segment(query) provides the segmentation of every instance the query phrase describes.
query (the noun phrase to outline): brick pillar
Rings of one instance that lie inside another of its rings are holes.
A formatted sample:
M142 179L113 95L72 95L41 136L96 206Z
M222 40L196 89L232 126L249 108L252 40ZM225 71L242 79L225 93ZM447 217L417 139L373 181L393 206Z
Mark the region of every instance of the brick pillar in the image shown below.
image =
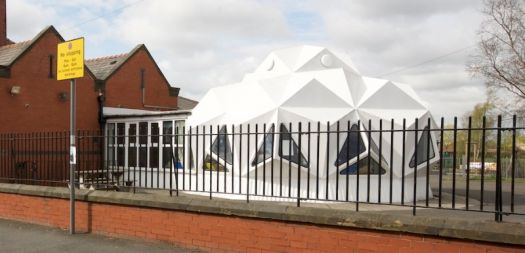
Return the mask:
M6 0L0 0L0 46L5 46L3 45L9 44L9 40L7 39L7 35L6 16Z

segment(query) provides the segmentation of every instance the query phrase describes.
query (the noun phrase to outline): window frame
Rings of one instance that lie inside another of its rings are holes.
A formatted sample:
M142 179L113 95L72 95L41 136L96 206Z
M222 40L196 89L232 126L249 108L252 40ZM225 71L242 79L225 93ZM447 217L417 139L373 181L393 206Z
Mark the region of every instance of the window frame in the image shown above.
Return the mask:
M125 169L138 172L155 172L164 170L169 171L171 167L164 163L164 148L168 148L173 152L178 152L181 163L178 167L172 164L172 169L182 169L185 167L183 163L185 153L184 146L185 142L184 138L185 118L160 118L156 119L141 119L108 121L105 125L105 154L106 166L110 169ZM171 142L165 142L164 125L165 122L171 122L172 126L171 132L174 133L177 125L179 126L178 131L179 140L174 140L177 134L173 134L173 138L171 138ZM158 148L158 166L151 166L151 148ZM135 166L131 166L130 158L129 154L131 149L135 149ZM124 137L118 137L117 124L123 124L124 128ZM118 164L118 154L117 149L124 148L122 160L123 164ZM152 127L158 123L158 141L152 134ZM145 160L141 162L141 149L145 149ZM146 131L141 132L141 124L148 127ZM133 135L129 132L134 130Z

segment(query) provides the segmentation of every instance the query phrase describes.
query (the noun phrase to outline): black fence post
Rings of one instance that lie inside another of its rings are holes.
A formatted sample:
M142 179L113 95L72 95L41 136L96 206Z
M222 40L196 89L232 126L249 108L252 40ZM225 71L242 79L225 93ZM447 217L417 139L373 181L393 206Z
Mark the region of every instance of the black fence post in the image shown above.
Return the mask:
M301 152L302 146L302 131L302 126L300 121L298 124L298 135L297 133L298 139L298 163L297 161L298 166L297 173L298 171L297 180L297 207L300 207L301 189L301 184L300 179L301 181L301 176L302 150Z
M438 199L438 207L441 208L442 206L442 189L443 169L443 156L444 136L444 119L445 118L441 117L440 126L440 135L439 152L440 156L439 165L439 177L438 182L439 180Z
M457 147L457 117L454 117L453 139L453 152L452 171L452 209L455 209L455 202L456 192L455 194L456 188L456 167Z
M209 127L209 163L208 167L209 175L209 197L210 201L212 199L213 179L213 164L214 166L213 159L213 142L212 138L213 134L213 127L211 124ZM217 133L217 137L215 138L219 138L219 131ZM217 171L219 165L217 163Z
M235 143L235 127L233 123L231 126L231 152L232 150L231 157L231 192L233 195L234 191L234 187L235 167L235 154L236 150ZM225 181L225 192L226 190L226 179ZM225 180L226 178L226 172L225 174ZM191 184L190 187L191 189Z
M255 171L254 180L254 195L257 196L258 194L258 156L257 152L258 146L258 133L259 135L258 129L258 125L256 122L255 127L255 131L254 138L255 136L254 145L254 149L255 153L254 160L254 173Z
M403 118L402 133L402 158L401 171L402 169L401 177L402 175L401 182L401 205L404 205L405 201L404 202L405 194L405 167L406 163L405 159L406 153L405 154L406 148L406 120L407 119Z
M247 157L246 163L247 169L246 188L246 202L249 203L250 189L250 160L250 124L248 124L247 127L247 134L246 132L247 140L247 152L246 159Z
M379 167L378 165L378 170L377 174L378 178L378 203L381 203L381 181L382 163L383 163L382 158L383 157L382 152L383 154L382 145L382 141L383 143L382 136L383 130L382 123L382 119L380 119L379 122L379 149L378 153L379 153L378 161Z
M512 124L512 141L511 168L511 205L510 203L511 212L514 212L515 194L515 171L516 167L515 165L517 152L516 154L516 115L513 115Z
M242 128L242 124L239 124L239 156L238 154L239 160L239 194L242 194L242 137L243 133Z
M370 203L370 187L371 163L371 151L372 139L371 135L372 131L372 120L368 119L367 138L368 143L367 158L367 189L366 193L367 197L366 203Z
M356 212L360 211L359 210L359 204L360 184L360 157L361 155L359 151L360 151L360 147L361 143L360 144L361 138L361 122L362 121L358 120L357 127L357 136L356 147L355 147L358 152L356 162L357 167L356 170L356 183L355 208Z
M173 149L172 150L172 156L174 156L175 161L174 159L175 178L175 188L176 196L179 196L179 189L178 168L177 168L179 161L178 151L178 147L179 143L178 142L179 136L178 131L179 133L179 127L177 126L175 126L175 147L177 148ZM172 189L170 184L170 190ZM170 175L170 179L172 176L173 175ZM174 152L175 149L175 153Z
M394 130L395 126L394 122L394 118L391 119L390 146L390 162L389 181L389 204L392 204L393 192L393 172L394 168L393 164L394 160L393 152L394 140L394 135L395 131Z
M172 196L173 194L173 165L177 166L176 165L176 162L175 165L173 161L174 159L174 148L171 144L170 147L170 152L171 158L169 164L169 173L170 177L169 184L169 195ZM169 138L170 144L174 143L173 142L173 133L170 133ZM176 129L175 130L176 132Z
M484 204L484 185L485 165L485 149L486 129L486 116L483 116L482 121L482 125L481 154L481 171L480 200L480 210L483 211L484 207L483 202Z
M415 136L414 145L414 162L413 181L414 179L413 186L413 209L412 214L416 216L416 209L417 189L417 180L418 154L417 150L418 138L418 118L415 119L414 138Z
M335 170L336 172L336 185L335 196L335 200L338 201L339 199L339 175L337 165ZM336 144L337 150L339 150L340 134L340 123L338 120L336 123ZM337 152L339 151L336 151L336 160L338 155Z
M471 139L472 119L471 115L468 118L467 143L466 154L466 186L465 209L469 211L469 206L470 186L470 167Z
M346 148L345 152L348 156L345 163L346 175L346 186L345 190L346 196L346 200L348 203L349 199L349 174L350 174L348 170L349 170L350 164L349 166L350 155L348 155L350 153L350 149L351 143L346 143ZM351 133L350 132L351 128L350 126L350 122L348 119L347 123L346 138L344 139L349 139ZM338 169L336 173L340 173Z
M182 172L182 189L183 191L187 189L185 189L186 181L186 166L187 162L186 155L186 127L184 126L182 126L182 150L181 154L182 158L182 162L181 166ZM189 174L190 183L189 188L191 188L191 173L187 173ZM178 147L181 143L179 141L179 145L177 145L177 148L181 148L179 147ZM165 183L165 176L164 178L164 185Z
M497 121L497 143L496 166L496 185L495 208L495 221L498 222L502 222L502 184L501 179L502 181L501 174L501 134L502 120L501 115L499 115Z

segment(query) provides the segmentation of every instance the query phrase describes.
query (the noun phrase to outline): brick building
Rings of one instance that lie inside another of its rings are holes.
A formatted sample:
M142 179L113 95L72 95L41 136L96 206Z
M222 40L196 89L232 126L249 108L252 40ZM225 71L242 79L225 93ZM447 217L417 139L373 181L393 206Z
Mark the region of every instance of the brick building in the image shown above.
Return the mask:
M153 135L172 133L181 126L197 102L179 96L179 89L170 84L149 52L145 45L138 45L127 53L85 60L85 77L77 79L77 128L80 132L77 145L78 160L77 165L78 173L107 171L115 166L142 166L137 169L158 168L164 165L169 153L169 147L179 153L183 146L165 142L161 153ZM65 40L53 26L46 27L30 40L14 43L6 37L6 0L0 0L0 180L33 180L37 178L63 183L68 177L68 164L69 154L67 142L69 126L69 81L56 81L56 60L57 44ZM128 146L123 150L122 138L116 138L116 134L134 136L139 135L149 135L139 143L126 142ZM93 136L87 140L81 135L87 131ZM105 173L103 177L109 181L110 176Z
M0 107L2 111L0 118L0 133L15 132L60 131L69 130L69 81L56 81L56 56L57 44L65 40L53 26L45 28L31 40L14 43L6 37L6 0L0 0ZM179 89L170 85L145 45L139 45L127 53L118 55L86 60L85 76L77 80L77 128L83 130L103 130L106 118L126 115L145 116L152 113L157 115L158 111L185 116L197 102L179 97Z

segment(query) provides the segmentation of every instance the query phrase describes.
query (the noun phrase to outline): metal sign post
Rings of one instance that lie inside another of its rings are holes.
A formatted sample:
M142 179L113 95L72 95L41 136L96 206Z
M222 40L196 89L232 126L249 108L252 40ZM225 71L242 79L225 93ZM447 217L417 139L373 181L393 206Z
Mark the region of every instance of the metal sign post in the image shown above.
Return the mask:
M70 169L69 167L70 173L70 230L70 234L75 234L75 178L76 156L76 141L75 137L76 125L76 82L73 78L70 82Z
M76 130L76 82L75 78L80 78L84 76L84 38L80 38L58 44L57 51L57 80L70 80L70 151L69 156L70 164L69 171L70 175L69 179L70 191L70 234L75 234L75 189L76 185L75 178L75 172L77 160L76 143L76 138L75 134Z

